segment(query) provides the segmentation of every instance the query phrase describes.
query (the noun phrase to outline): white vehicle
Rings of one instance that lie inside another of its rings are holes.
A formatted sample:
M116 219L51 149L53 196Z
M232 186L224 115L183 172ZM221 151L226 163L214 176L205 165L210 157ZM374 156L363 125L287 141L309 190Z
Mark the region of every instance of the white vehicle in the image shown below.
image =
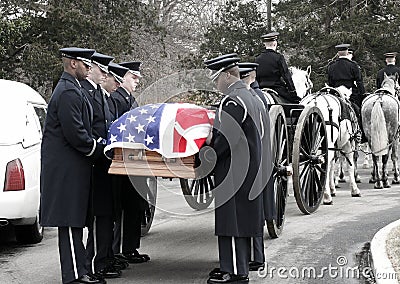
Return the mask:
M16 238L20 243L39 243L43 237L43 229L39 224L40 178L40 155L42 136L42 128L45 120L47 104L40 94L27 85L18 82L0 79L0 201L0 227L10 224L14 225Z

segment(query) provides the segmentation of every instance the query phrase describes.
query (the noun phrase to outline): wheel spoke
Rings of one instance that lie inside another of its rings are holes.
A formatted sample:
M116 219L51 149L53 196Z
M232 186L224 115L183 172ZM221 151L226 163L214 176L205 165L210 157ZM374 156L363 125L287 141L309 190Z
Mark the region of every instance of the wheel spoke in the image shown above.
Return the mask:
M285 137L281 143L279 150L278 157L279 160L281 160L285 150L286 150L287 141Z
M196 181L195 180L191 180L190 183L189 191L192 193L195 185L196 185ZM189 183L189 180L186 181Z
M306 127L303 128L304 132L302 134L301 145L307 146L305 147L309 150L311 150L311 147L310 142L308 138L307 131L308 125L309 127L308 122L307 123Z
M316 169L320 172L322 173L320 174L326 174L326 170L322 169L320 165L315 165Z
M301 195L303 196L303 200L305 200L305 189L307 184L308 186L309 171L305 171L305 175L302 177L300 177L301 183Z
M321 124L318 120L317 117L313 116L313 125L312 140L312 144L314 147L317 135L318 134L319 134L321 128Z
M305 156L309 156L309 153L307 152L306 151L302 146L301 144L300 147L300 154Z
M199 193L199 188L200 190L199 185L199 183L197 179L195 182L195 189L193 195L195 198L196 198Z
M317 185L318 191L319 192L323 191L323 186L321 182L320 177L316 171L315 173L315 181Z
M299 176L302 177L304 174L306 170L310 168L310 166L308 163L301 171Z
M322 145L323 141L324 143L325 137L321 136L320 137L320 133L318 136L318 140L316 142L313 150L316 152L317 151L320 149L321 149Z
M305 160L299 163L299 167L301 167L307 164L308 164L309 161L307 160Z

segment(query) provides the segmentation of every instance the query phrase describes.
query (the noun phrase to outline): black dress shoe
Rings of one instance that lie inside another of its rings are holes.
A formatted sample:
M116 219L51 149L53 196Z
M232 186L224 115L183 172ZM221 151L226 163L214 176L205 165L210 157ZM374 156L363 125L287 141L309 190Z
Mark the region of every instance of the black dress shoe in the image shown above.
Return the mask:
M119 270L123 270L127 268L128 266L129 268L129 262L121 258L115 258L111 261L111 265L116 269Z
M145 261L149 261L150 259L149 255L145 254L140 254L136 249L133 253L134 255L139 256L145 259L147 260Z
M116 269L114 266L110 265L100 270L95 273L95 276L97 276L100 278L117 278L121 277L121 271Z
M227 272L223 272L219 269L221 268L214 268L213 270L209 272L209 276L212 277L219 277L225 273Z
M252 271L257 271L261 268L264 269L265 265L264 263L252 261L250 262L249 263L249 270Z
M105 284L107 283L103 278L97 277L94 275L88 273L88 274L83 275L71 283L79 283L96 284Z
M128 261L130 263L141 263L146 262L150 260L150 258L148 255L144 254L139 254L136 250L135 252L127 254L123 254L124 259Z
M210 277L207 281L208 284L228 283L249 283L249 279L247 275L239 275L227 273L223 273L221 276L215 277Z

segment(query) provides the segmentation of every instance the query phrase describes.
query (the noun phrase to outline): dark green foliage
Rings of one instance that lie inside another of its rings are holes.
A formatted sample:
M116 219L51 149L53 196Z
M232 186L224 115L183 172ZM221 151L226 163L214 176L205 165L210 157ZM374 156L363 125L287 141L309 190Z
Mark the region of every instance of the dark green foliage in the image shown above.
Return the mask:
M334 1L310 0L306 1L296 0L280 1L275 8L275 18L279 20L282 34L281 47L291 54L289 64L304 68L308 65L312 65L312 79L314 83L314 89L320 89L327 81L326 68L329 62L336 54L334 46L340 43L349 43L356 49L354 58L361 66L367 93L374 91L377 71L384 66L384 60L383 53L390 51L397 51L396 39L399 35L400 16L400 7L398 1L363 1L359 0L343 1Z
M156 26L152 21L154 15L145 6L134 0L120 1L98 0L50 0L45 3L34 2L38 5L31 6L31 1L14 1L13 4L3 2L0 7L0 77L25 82L41 92L48 98L51 92L52 86L57 82L62 70L59 52L60 47L75 46L93 48L100 52L111 55L120 60L125 56L133 53L135 43L132 38L132 33L145 33L149 30L154 31Z
M241 57L242 61L254 61L254 57L258 54L262 47L262 43L260 39L261 35L266 33L266 22L262 15L258 10L258 1L253 1L243 4L237 0L230 0L217 16L215 22L210 25L205 35L205 42L201 44L200 49L201 58L210 58L222 54L236 52Z

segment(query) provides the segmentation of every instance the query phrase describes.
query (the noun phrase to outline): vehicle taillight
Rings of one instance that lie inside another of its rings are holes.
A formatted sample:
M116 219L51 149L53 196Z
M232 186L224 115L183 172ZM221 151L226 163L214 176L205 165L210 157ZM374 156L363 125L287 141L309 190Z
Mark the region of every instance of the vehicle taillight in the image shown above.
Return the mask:
M25 190L25 180L23 167L21 162L20 159L16 159L12 161L10 161L7 165L6 170L4 187L4 191L12 191Z

